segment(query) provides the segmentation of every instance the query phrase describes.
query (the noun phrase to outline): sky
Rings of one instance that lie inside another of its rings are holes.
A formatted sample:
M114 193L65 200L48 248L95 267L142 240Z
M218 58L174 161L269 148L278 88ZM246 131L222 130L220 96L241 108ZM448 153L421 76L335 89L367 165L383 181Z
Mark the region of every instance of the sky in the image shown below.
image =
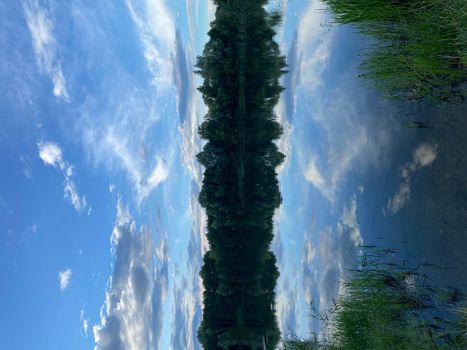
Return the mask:
M0 3L0 163L0 304L0 349L97 349L200 349L195 334L201 319L201 282L198 274L207 245L205 234L206 218L197 201L203 171L194 159L202 144L195 132L206 111L196 87L201 81L193 72L194 61L202 51L215 8L208 0L142 0L110 1L8 0ZM277 316L284 335L292 330L303 337L319 326L308 317L311 301L323 310L342 289L341 278L358 255L358 246L384 237L388 245L402 245L416 257L431 254L438 264L459 263L467 248L460 238L465 229L448 241L435 234L424 236L420 233L430 227L446 235L466 226L461 214L466 208L464 199L452 200L464 175L463 171L438 172L467 162L466 158L452 154L465 128L450 134L449 144L441 127L426 135L403 129L400 114L431 115L437 123L445 123L446 109L393 103L358 80L359 51L369 44L350 27L335 27L320 1L285 0L273 2L284 11L284 20L276 36L289 65L289 73L283 78L284 92L275 112L285 129L279 146L287 157L279 172L283 202L275 217L276 229L272 250L276 253L281 274L277 288ZM442 201L450 214L441 216L432 201ZM426 184L435 181L440 185L424 196Z
M202 174L193 157L201 149L196 130L204 111L200 96L195 91L197 77L193 73L193 64L205 41L213 6L205 1L66 1L4 1L0 6L0 68L2 100L0 133L2 172L0 190L0 276L4 282L0 290L3 312L0 321L0 347L12 349L198 349L196 329L201 317L200 282L198 275L202 253L206 248L204 233L205 218L196 202Z

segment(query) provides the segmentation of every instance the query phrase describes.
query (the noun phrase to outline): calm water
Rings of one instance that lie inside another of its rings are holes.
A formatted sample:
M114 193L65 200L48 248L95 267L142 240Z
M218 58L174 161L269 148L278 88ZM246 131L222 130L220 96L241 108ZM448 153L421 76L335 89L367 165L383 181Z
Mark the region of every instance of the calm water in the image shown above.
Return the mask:
M362 51L369 43L351 27L331 27L326 15L307 12L296 2L291 2L287 10L283 47L289 63L289 74L284 81L286 89L279 112L290 135L287 139L288 164L281 174L283 201L279 226L280 236L276 245L282 274L279 281L279 313L283 330L294 329L304 335L313 325L307 323L307 302L317 299L323 308L339 292L339 278L354 265L358 243L398 249L400 253L394 258L402 262L407 259L413 264L433 264L438 267L423 267L438 285L467 288L467 158L467 104L434 104L389 100L358 77ZM298 292L298 303L291 306L281 306L280 297L294 297L292 289L287 287L296 276L304 292ZM282 253L298 252L297 256L279 257ZM292 21L297 21L294 30L287 31ZM414 121L425 128L410 128ZM320 8L311 2L310 8Z

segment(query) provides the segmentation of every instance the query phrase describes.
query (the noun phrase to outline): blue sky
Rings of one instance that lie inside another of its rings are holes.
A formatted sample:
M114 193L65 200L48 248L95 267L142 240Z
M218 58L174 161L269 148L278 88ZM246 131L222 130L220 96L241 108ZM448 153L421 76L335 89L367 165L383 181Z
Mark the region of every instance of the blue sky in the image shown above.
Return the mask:
M203 171L194 159L202 146L196 132L205 110L196 87L200 81L193 73L195 58L202 50L215 7L207 0L166 1L162 0L91 1L25 0L0 3L0 119L0 161L2 165L0 188L0 275L1 283L0 349L199 349L195 333L201 317L201 282L198 276L202 254L207 248L204 215L197 201ZM288 160L279 168L283 203L276 216L276 237L272 248L277 255L281 274L277 289L278 320L285 334L290 328L303 336L318 326L309 320L307 305L312 299L323 309L340 290L340 277L353 262L359 244L373 240L396 227L409 227L392 241L398 243L411 228L404 213L417 197L416 189L436 167L444 148L436 139L407 133L401 136L400 105L386 100L358 80L359 50L368 44L350 28L333 26L319 1L278 1L286 16L277 38L288 61L290 73L282 80L286 89L276 110L285 132L279 143Z
M56 1L9 1L1 4L0 75L3 80L0 135L2 170L2 184L0 188L0 275L6 282L0 290L4 313L0 321L0 347L12 349L36 348L41 349L96 349L197 348L195 334L201 311L199 271L202 251L207 247L202 233L205 219L196 200L202 172L193 159L201 147L195 129L204 112L200 97L195 93L194 60L204 44L213 7L204 1L128 1L120 2Z

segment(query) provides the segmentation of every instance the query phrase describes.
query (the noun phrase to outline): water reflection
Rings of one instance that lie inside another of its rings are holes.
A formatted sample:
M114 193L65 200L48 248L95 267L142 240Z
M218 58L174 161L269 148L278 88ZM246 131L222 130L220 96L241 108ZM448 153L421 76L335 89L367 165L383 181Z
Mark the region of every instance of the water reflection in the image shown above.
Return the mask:
M466 258L467 159L465 155L467 124L467 104L390 101L359 78L362 50L372 43L349 26L334 27L319 1L304 3L292 2L288 4L282 41L284 51L288 53L289 74L284 81L287 89L278 110L286 126L290 122L291 136L285 143L290 142L289 162L281 175L281 187L284 199L280 214L279 233L275 246L279 259L281 276L278 282L278 309L282 331L286 334L290 328L303 335L318 327L316 322L309 319L307 303L314 301L318 308L326 308L343 287L339 279L355 262L360 243L400 249L400 260L409 259L420 263L429 262L442 268L430 270L430 275L439 286L467 287ZM286 301L296 297L293 306Z

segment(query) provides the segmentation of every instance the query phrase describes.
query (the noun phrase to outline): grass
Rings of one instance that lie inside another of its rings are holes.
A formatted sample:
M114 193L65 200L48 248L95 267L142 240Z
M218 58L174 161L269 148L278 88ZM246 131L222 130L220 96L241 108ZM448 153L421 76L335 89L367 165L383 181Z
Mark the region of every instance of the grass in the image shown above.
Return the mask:
M463 0L322 0L327 4L335 22L339 24L354 24L360 32L373 38L375 42L365 51L361 77L372 81L377 88L385 92L388 97L412 100L424 99L434 101L464 102L467 92L467 1Z
M344 281L344 293L335 301L333 309L319 313L312 307L312 316L321 319L324 328L320 335L313 334L310 339L304 340L294 337L283 342L282 350L395 350L448 349L453 350L467 349L467 309L463 293L459 289L441 288L431 285L428 277L417 268L398 265L389 261L390 251L365 248L364 253L359 259L358 267L350 272L350 277Z

